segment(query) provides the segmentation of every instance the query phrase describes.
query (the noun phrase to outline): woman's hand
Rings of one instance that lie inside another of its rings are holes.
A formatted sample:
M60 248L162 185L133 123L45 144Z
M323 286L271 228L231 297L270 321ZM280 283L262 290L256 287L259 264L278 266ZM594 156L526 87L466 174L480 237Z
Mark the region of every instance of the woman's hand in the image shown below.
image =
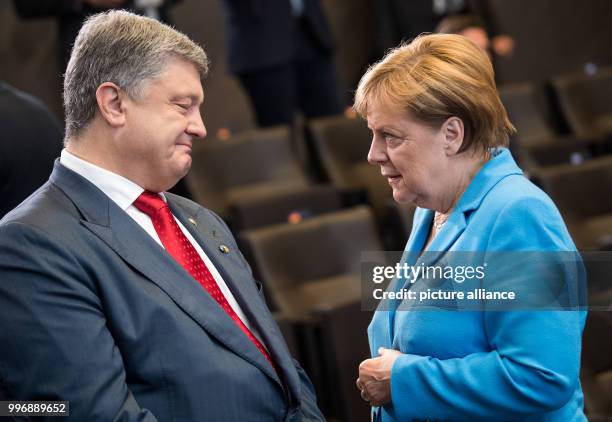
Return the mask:
M364 360L359 366L359 377L356 382L357 387L361 392L362 399L369 402L373 406L381 406L391 402L391 388L390 384L391 370L395 361L401 352L389 349L379 348L379 357Z

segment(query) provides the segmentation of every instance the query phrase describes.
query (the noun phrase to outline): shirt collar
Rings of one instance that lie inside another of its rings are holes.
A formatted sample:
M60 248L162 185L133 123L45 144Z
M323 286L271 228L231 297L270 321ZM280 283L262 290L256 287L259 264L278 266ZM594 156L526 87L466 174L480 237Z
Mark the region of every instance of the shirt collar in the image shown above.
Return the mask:
M144 190L141 186L122 176L86 161L63 149L61 153L60 163L64 166L85 178L97 187L122 209L127 210ZM166 200L165 195L161 194L162 199Z

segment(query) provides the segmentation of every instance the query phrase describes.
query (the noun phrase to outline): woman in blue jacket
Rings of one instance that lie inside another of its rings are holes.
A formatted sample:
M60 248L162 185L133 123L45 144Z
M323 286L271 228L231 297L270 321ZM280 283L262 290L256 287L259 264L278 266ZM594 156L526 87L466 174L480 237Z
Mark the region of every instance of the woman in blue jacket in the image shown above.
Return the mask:
M492 310L468 311L432 301L421 303L406 299L387 308L380 305L368 329L372 358L361 363L357 382L362 398L373 405L373 420L391 421L436 420L469 421L585 421L579 374L581 339L586 313L559 307L535 309L539 299L532 296L548 290L546 275L520 259L520 252L555 253L576 250L559 213L549 197L526 179L506 148L510 137L515 131L498 96L489 59L475 44L460 35L422 35L409 44L400 46L370 68L360 81L355 98L355 109L365 118L374 135L367 161L379 166L392 188L395 201L418 205L405 255L406 263L415 266L432 250L446 256L465 251L486 254L509 252L505 259L519 260L487 280L525 294L522 302ZM425 291L426 281L396 279L389 289ZM553 296L571 296L562 286ZM450 291L460 285L454 279ZM480 303L485 309L492 304Z

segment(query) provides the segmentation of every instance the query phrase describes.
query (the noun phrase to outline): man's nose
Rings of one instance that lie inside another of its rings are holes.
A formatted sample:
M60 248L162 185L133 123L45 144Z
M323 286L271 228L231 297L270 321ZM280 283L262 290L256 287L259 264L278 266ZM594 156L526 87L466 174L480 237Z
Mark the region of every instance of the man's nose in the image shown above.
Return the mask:
M199 110L194 113L194 117L190 121L187 130L189 134L197 138L202 138L206 137L207 133L206 129L201 116Z

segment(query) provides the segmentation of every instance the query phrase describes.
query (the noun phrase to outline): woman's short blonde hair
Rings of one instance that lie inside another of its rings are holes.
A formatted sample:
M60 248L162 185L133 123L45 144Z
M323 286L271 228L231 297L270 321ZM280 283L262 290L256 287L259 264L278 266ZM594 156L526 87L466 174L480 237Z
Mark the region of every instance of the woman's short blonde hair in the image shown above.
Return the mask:
M367 117L368 107L373 104L378 107L406 110L410 116L434 128L439 128L446 119L453 116L460 118L464 125L464 140L459 152L468 150L484 152L493 147L508 145L510 136L516 131L509 119L497 92L492 65L486 54L465 36L452 34L431 34L419 36L408 44L404 44L392 50L380 61L371 66L360 80L355 97L354 108L363 118Z

